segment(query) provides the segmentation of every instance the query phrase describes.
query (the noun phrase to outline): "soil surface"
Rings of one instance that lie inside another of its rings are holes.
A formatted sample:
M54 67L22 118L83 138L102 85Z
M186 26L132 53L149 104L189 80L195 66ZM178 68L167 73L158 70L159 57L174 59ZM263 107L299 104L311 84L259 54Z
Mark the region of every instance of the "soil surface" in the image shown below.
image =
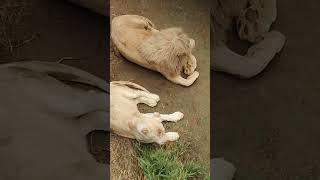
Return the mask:
M318 81L320 74L319 68L320 64L319 58L320 54L319 48L316 42L320 42L320 24L316 23L320 15L320 2L315 0L306 1L292 0L278 1L278 18L273 28L279 30L288 38L283 51L272 62L262 74L250 80L239 80L221 73L212 73L211 78L212 105L211 103L212 121L211 127L213 134L211 147L214 156L222 156L234 163L237 168L236 180L315 180L320 178L320 145L319 141L320 113L319 109L320 95L320 85Z
M209 27L210 29L209 6L205 1L181 0L174 1L154 0L111 0L110 7L111 18L119 15L128 14L135 14L144 16L152 20L158 29L162 29L172 27L182 27L187 34L196 41L196 45L194 53L197 59L197 70L200 74L199 79L190 87L184 87L173 83L169 81L159 73L149 70L125 60L123 57L111 53L111 80L129 80L143 86L151 92L160 95L160 101L156 108L150 108L145 106L141 106L141 112L152 112L157 111L161 113L171 113L179 110L185 114L184 119L175 124L173 123L166 123L167 131L177 131L180 135L181 139L178 141L191 143L193 158L199 160L209 172L210 148L210 93L209 89L210 85L210 73L209 66L210 50Z

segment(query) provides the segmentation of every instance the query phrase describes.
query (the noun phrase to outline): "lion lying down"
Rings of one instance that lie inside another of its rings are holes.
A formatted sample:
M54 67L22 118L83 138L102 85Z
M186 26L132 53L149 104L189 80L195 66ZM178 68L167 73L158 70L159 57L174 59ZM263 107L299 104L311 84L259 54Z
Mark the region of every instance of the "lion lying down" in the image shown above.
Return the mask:
M148 19L144 17L136 15L123 15L113 18L111 26L111 38L113 42L122 55L130 61L149 69L159 72L169 80L177 84L188 86L192 85L199 75L199 73L195 70L197 65L196 60L192 53L192 51L195 46L195 41L187 36L180 28L172 28L161 30L160 31L154 28L154 24ZM183 78L181 75L182 71L189 77Z
M220 71L234 75L243 78L251 78L263 71L276 54L280 52L284 45L286 39L284 35L277 31L269 31L272 24L276 19L277 13L276 0L213 0L214 5L212 10L211 25L212 25L211 30L213 35L211 40L212 44L211 49L211 68L216 71ZM228 47L228 41L227 34L231 29L236 29L239 39L253 43L245 55L241 55L234 52Z
M179 112L176 112L172 114L160 114L156 112L154 113L140 113L137 107L137 104L142 103L152 107L156 106L159 100L159 96L151 93L144 88L136 84L130 82L122 81L114 81L110 83L110 106L111 104L110 111L111 112L110 125L111 131L121 136L129 138L136 139L144 143L154 143L163 144L168 141L176 141L179 137L178 133L174 132L167 132L166 133L161 121L167 121L176 122L183 118L183 113Z

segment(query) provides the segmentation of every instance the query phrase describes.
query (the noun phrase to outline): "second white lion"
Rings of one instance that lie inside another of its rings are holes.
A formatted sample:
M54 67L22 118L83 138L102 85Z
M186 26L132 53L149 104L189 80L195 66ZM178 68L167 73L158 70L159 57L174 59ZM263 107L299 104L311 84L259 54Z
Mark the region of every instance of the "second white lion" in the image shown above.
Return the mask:
M176 122L182 119L184 115L180 112L176 112L171 114L160 114L156 112L152 113L140 113L137 106L139 103L143 103L147 105L152 107L156 106L159 100L159 96L151 93L143 87L131 82L123 81L114 81L110 83L110 106L111 116L110 123L112 132L121 136L137 140L144 143L152 143L163 144L169 141L174 141L178 140L179 136L178 132L166 132L162 124L163 121L167 121Z

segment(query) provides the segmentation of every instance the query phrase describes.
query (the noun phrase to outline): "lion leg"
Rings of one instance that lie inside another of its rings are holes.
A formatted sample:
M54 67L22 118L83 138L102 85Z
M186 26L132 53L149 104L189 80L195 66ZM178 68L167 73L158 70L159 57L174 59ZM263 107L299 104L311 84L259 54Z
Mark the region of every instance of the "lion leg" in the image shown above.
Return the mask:
M220 71L224 72L246 79L251 78L257 75L263 71L276 54L281 50L284 45L285 41L285 37L280 33L275 31L270 31L272 32L267 33L264 39L258 43L250 47L246 55L242 56L230 50L225 44L218 46L214 48L214 53L212 53L213 57L211 59L211 68L216 71Z
M179 138L180 137L178 133L176 132L169 132L165 133L165 136L162 136L164 137L160 140L162 141L156 142L161 145L169 141L177 141Z
M156 106L158 102L160 99L158 95L151 93L143 91L136 91L137 97L136 99L138 103L142 103L147 105L151 107L152 107Z
M162 145L168 142L173 141L177 141L179 138L180 137L178 133L176 132L167 132L160 140L155 143L159 143L157 144Z
M180 112L175 112L171 114L160 114L160 117L162 120L163 121L176 122L180 120L184 117L184 114Z
M184 114L180 112L175 112L171 114L160 114L156 112L154 113L147 113L142 115L152 118L157 117L161 119L161 123L163 121L176 122L180 120L184 117Z
M185 86L191 86L199 76L199 72L195 71L194 72L194 73L187 77L187 79L184 78L180 75L173 77L167 77L167 79L177 84L179 84Z
M138 93L135 93L137 92L131 89L126 89L126 90L123 94L123 96L129 99L135 99L139 97Z
M153 107L157 105L157 103L160 99L158 95L154 94L144 91L131 89L127 89L123 94L126 98L131 99L136 101L136 103L143 103L149 106Z

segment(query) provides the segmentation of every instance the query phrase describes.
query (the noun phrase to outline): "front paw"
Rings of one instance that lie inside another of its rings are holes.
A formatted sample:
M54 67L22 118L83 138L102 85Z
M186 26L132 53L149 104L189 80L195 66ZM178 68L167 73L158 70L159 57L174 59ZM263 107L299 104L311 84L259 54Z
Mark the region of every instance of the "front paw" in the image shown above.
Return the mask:
M186 78L189 80L196 80L199 76L199 72L198 71L194 71L193 74L192 74Z
M149 101L147 105L151 107L155 107L157 105L157 101L151 100L153 101Z
M159 102L160 101L160 97L158 95L154 94L154 97L153 97L156 102Z
M273 39L271 40L274 41L274 47L276 47L276 51L278 52L281 51L281 50L285 43L286 39L286 37L281 33L277 31L272 31L268 33L265 36L265 38Z
M181 112L176 112L174 113L173 114L174 118L174 122L176 122L180 120L184 117L184 114Z
M178 140L180 136L179 135L178 133L174 132L167 132L166 135L168 139L168 141L174 141Z

